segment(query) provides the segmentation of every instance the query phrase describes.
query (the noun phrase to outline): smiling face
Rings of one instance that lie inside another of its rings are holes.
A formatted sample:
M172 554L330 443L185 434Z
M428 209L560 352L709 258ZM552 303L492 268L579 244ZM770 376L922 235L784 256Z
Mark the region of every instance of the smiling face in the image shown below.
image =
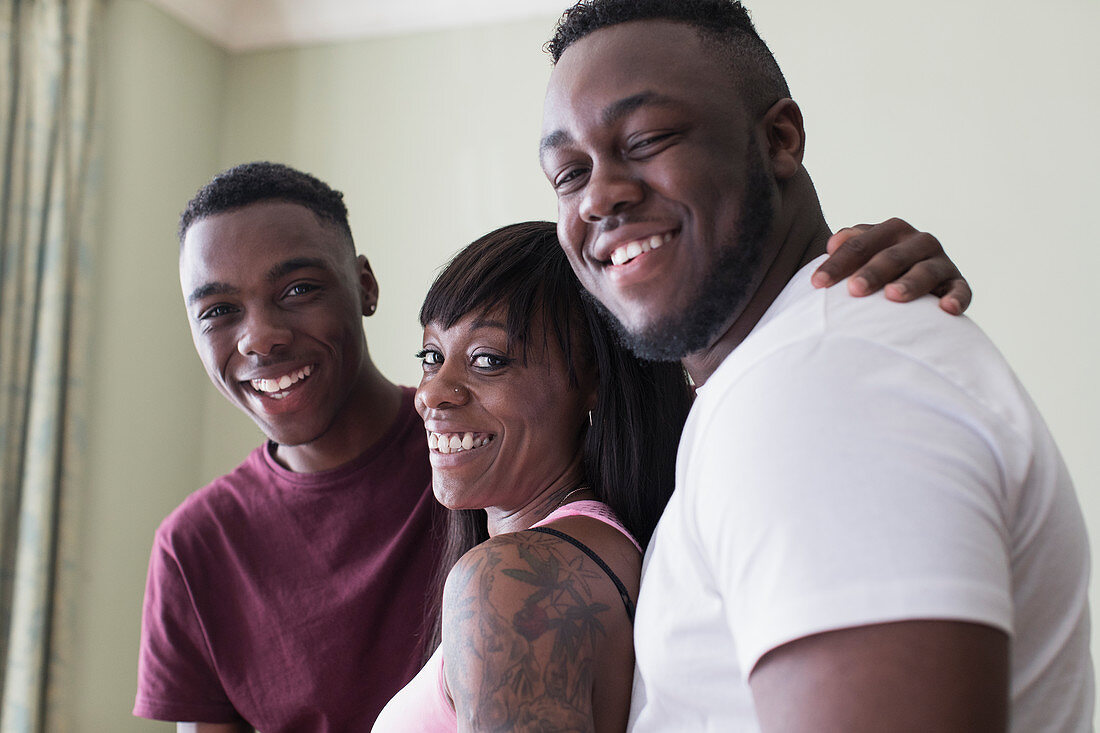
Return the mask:
M754 122L741 102L731 67L689 25L665 21L633 21L598 30L570 45L554 68L546 96L541 157L543 168L559 199L558 238L581 282L615 316L636 354L653 359L676 359L709 346L734 322L763 275L761 261L768 242L776 184L768 175Z
M433 322L424 331L423 375L414 400L428 434L435 495L442 504L453 509L498 508L507 513L522 512L580 481L583 427L594 401L594 375L580 375L581 387L570 386L565 360L554 339L544 340L542 329L532 324L525 365L520 343L509 350L505 312L499 308L486 315L470 314L446 329Z
M228 400L248 414L271 440L286 447L309 444L328 436L344 422L356 419L350 396L362 383L367 360L362 318L377 302L377 286L364 257L357 260L345 234L335 226L322 223L308 208L286 202L259 202L204 218L189 227L180 253L180 279L194 343L210 379Z

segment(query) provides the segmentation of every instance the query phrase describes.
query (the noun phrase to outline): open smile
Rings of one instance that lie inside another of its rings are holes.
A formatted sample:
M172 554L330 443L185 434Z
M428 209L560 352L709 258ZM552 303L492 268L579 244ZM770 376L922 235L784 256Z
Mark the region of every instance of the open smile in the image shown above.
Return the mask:
M662 234L658 234L625 243L612 251L610 258L612 266L618 266L626 264L642 254L658 249L673 238L674 232L669 231Z
M428 430L427 435L429 449L434 452L445 454L451 454L466 451L475 450L489 444L495 438L495 434L470 432L458 433L440 433Z
M266 397L274 399L281 399L286 396L290 388L305 381L313 373L314 365L309 365L275 378L262 378L247 380L254 391Z

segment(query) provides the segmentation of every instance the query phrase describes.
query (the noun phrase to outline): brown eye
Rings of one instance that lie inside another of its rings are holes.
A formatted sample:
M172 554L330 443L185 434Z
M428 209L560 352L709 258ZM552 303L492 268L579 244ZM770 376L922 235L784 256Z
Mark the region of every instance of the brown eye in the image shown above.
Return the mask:
M443 358L441 353L432 349L423 349L417 353L416 358L420 360L424 368L431 366L435 366L443 363Z
M555 189L560 191L569 187L569 184L573 183L587 171L583 168L572 168L565 171L557 177L553 184Z
M654 135L646 136L630 145L628 153L636 157L645 157L661 151L674 141L676 134L670 132Z
M488 353L477 353L471 359L471 366L480 370L491 371L507 367L512 361L512 359L501 355Z
M208 319L221 317L229 314L233 312L233 308L225 304L217 304L204 311L198 316L198 320L208 320Z
M286 292L286 296L299 296L307 294L318 289L318 287L312 284L306 283L296 283L288 288Z

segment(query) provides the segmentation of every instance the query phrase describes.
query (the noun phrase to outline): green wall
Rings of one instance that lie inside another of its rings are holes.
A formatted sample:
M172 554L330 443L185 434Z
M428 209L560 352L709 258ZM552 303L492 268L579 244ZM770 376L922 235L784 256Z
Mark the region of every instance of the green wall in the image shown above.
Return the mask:
M180 301L174 223L184 203L218 165L217 146L224 119L223 101L228 55L142 2L118 0L107 5L100 94L102 170L100 197L101 222L95 268L88 468L80 557L78 610L71 704L74 731L99 733L162 728L129 715L135 688L141 597L154 527L199 483L205 375L194 355Z

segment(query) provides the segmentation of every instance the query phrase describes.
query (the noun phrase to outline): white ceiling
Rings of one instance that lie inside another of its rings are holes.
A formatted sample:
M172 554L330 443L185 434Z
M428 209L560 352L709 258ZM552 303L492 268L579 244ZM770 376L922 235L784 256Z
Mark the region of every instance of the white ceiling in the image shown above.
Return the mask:
M233 51L311 44L375 36L542 17L555 17L571 4L570 0L145 0L170 14L220 46Z

